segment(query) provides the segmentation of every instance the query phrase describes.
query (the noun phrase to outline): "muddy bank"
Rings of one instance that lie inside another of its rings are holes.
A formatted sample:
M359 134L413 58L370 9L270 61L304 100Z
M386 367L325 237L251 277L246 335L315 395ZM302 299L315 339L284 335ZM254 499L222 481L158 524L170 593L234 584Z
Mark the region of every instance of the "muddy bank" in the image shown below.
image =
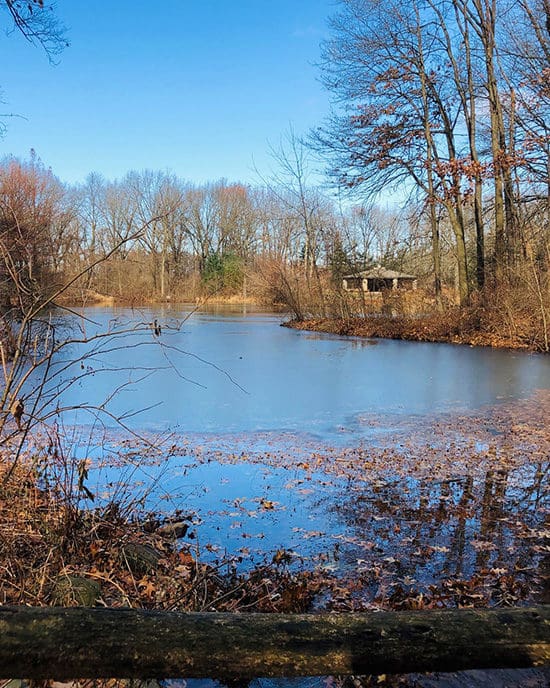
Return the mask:
M437 342L524 350L535 352L545 352L544 341L537 337L510 330L508 332L493 325L483 326L478 315L463 311L457 310L448 313L422 317L410 317L404 316L396 317L380 315L364 318L360 317L345 319L329 318L301 320L292 320L282 324L286 327L299 330L322 332L344 336L349 336L429 342Z

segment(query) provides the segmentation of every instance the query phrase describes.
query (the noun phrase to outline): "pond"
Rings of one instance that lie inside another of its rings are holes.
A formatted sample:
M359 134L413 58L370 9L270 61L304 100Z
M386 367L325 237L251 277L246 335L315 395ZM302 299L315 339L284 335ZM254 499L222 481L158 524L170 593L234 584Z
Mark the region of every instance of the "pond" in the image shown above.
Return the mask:
M103 458L103 466L92 474L93 490L107 500L120 481L146 491L148 508L185 514L190 527L187 536L202 545L201 556L208 561L230 558L242 569L270 561L282 551L290 567L322 570L328 576L355 581L340 596L343 610L390 599L393 605L418 594L468 600L486 594L488 604L547 596L548 433L545 429L550 406L550 357L517 352L449 345L349 338L296 331L279 326L284 319L280 314L221 307L191 313L190 306L139 310L94 308L84 311L86 335L110 329L114 337L74 346L70 355L88 357L68 367L62 377L77 381L61 393L62 405L95 407L104 404L110 415L69 414L68 419L83 429L88 456ZM121 436L116 418L151 443L120 468ZM154 323L147 331L133 331L134 322ZM154 321L162 328L156 337Z
M296 331L279 326L285 316L253 311L248 313L224 307L195 313L176 308L137 311L91 308L84 312L102 330L123 323L158 321L164 325L160 338L138 332L120 336L112 342L113 351L87 362L94 372L63 395L63 403L100 405L119 386L126 385L108 406L114 415L148 409L129 420L131 427L153 431L174 430L181 433L304 433L318 440L347 444L393 427L405 417L425 416L451 410L472 410L503 401L529 396L535 389L550 389L550 358L510 351L437 344L351 338ZM141 383L128 384L152 370L157 371ZM368 423L374 415L380 423L375 430ZM93 334L95 325L86 323L87 335ZM169 330L170 324L178 324L178 329Z

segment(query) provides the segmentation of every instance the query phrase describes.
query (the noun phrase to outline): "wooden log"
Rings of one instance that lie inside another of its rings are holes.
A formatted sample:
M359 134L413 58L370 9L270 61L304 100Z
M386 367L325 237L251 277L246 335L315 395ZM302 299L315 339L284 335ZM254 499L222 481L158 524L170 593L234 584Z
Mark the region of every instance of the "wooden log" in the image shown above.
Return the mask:
M283 676L288 677L339 674L350 675L538 666L550 663L550 606L526 609L472 610L442 610L370 613L285 615L281 614L172 613L129 609L0 607L0 674L2 678L66 679L75 678L142 678L209 677L222 679Z

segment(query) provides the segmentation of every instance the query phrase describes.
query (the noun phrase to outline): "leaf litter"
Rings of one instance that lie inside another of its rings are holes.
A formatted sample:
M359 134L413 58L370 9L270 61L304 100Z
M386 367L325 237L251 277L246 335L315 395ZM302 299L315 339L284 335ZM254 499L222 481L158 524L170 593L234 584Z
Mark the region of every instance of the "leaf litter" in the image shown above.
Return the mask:
M167 473L162 481L170 507L192 511L196 535L203 546L202 559L210 565L231 560L239 573L282 563L291 574L307 574L309 586L320 590L311 597L314 608L355 609L518 604L547 600L550 535L548 514L550 446L550 392L541 390L526 400L504 402L475 412L449 412L430 417L397 415L391 419L391 431L369 435L360 444L331 446L315 438L289 433L265 433L224 436L203 436L195 445L192 437L172 436ZM360 416L365 427L382 425L385 421L375 414ZM153 468L165 458L141 453L141 463ZM157 509L153 493L149 506ZM274 557L283 550L286 557Z

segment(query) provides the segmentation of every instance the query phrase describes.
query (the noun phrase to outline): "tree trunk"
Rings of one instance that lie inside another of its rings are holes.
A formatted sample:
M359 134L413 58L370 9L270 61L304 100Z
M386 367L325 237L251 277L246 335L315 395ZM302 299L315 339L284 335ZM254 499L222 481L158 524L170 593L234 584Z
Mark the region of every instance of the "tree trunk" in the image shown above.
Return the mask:
M299 615L261 614L181 613L125 609L0 607L0 674L2 678L58 679L116 677L132 678L207 677L224 679L257 677L372 674L538 666L550 663L550 609L543 606L530 609L450 610Z
M510 257L510 238L514 233L513 186L510 172L504 122L495 64L496 46L495 32L496 14L495 0L475 0L479 34L482 41L486 74L486 86L490 113L491 149L494 172L494 181L495 263L497 278L501 279L506 275Z
M434 274L434 289L436 305L438 311L443 312L441 274L441 253L440 244L439 223L436 215L435 200L430 200L430 220L432 244L432 255Z
M465 238L463 218L462 214L458 214L452 204L446 203L450 223L455 237L458 278L458 282L459 302L461 306L466 305L469 301L469 284L466 245Z

